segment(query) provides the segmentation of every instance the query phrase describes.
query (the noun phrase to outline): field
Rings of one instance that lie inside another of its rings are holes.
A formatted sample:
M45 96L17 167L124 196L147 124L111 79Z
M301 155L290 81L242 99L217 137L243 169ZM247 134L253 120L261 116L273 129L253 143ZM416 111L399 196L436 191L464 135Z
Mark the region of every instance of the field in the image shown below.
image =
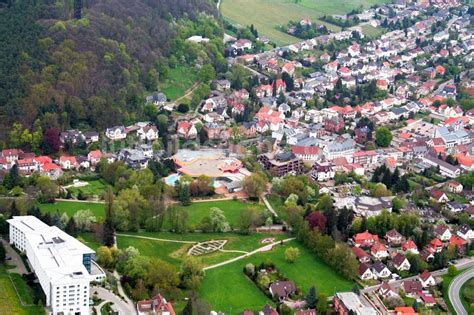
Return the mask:
M187 211L188 215L188 226L196 227L201 223L202 219L209 215L211 207L216 207L222 210L225 215L227 220L232 227L237 227L240 213L249 207L255 207L263 212L265 210L265 206L263 204L259 204L247 202L248 203L237 200L224 200L220 201L200 202L195 202L190 205L185 207L177 205L176 206Z
M159 84L159 88L161 92L165 93L168 99L174 100L184 95L187 90L190 89L197 80L197 74L195 69L190 67L182 66L178 66L174 68L170 68L169 73L167 77L164 81Z
M361 26L362 30L362 31L364 34L365 35L372 38L375 38L383 34L386 30L386 29L379 27L377 27L377 28L367 24Z
M77 211L82 210L90 210L97 218L104 217L105 205L101 203L84 202L64 201L57 201L59 202L43 204L38 204L39 207L42 213L49 213L51 214L57 211L61 213L67 213L69 217L72 217Z
M202 297L210 303L213 309L228 312L232 311L235 313L242 311L247 307L255 311L262 308L265 303L270 303L270 301L264 294L260 292L252 282L245 277L242 271L244 267L247 263L259 264L270 259L283 274L294 281L298 287L306 294L311 286L315 285L318 292L324 293L329 296L334 294L337 291L347 291L351 289L354 284L338 275L327 265L318 259L307 249L295 241L291 241L283 246L277 245L272 251L258 254L215 269L207 270L199 292ZM299 248L301 255L292 265L284 260L284 251L290 246ZM228 286L230 282L233 286Z
M278 215L283 221L287 221L288 219L288 214L284 206L284 201L279 195L273 194L269 194L268 196L267 194L267 199L270 204Z
M80 191L89 196L97 196L100 198L104 193L107 188L108 185L102 180L94 180L92 181L88 181L88 185L80 187L68 187L67 190L71 192L71 194L77 197Z
M118 235L117 240L119 248L123 249L132 246L138 249L142 255L159 258L178 267L192 245L191 243L178 243L132 237L135 235L143 237L148 237L181 241L185 241L198 242L212 240L227 240L224 250L231 250L248 252L263 246L260 241L265 238L273 235L261 234L242 235L231 233L198 233L180 234L165 232L154 232L128 233L123 234L132 236ZM244 254L241 252L217 252L205 255L198 256L206 267ZM280 239L285 237L285 235L276 235L275 238ZM89 246L93 247L94 244L92 240Z
M19 300L12 282L7 275L5 267L0 265L0 291L2 296L0 300L0 314L30 315L44 314L43 310L37 306L23 306ZM13 280L21 297L25 303L32 303L30 289L21 277L21 276L17 274L12 274Z
M294 43L300 41L295 37L291 36L276 29L277 25L285 25L291 20L298 21L305 17L315 21L320 17L324 15L339 14L344 14L362 5L366 7L386 2L385 0L355 0L351 1L339 0L301 0L297 1L293 0L223 0L220 10L223 16L230 22L238 25L245 26L253 24L259 32L261 34L266 36L280 45ZM328 24L318 20L317 23L326 24L332 31L338 31L340 28L334 25Z

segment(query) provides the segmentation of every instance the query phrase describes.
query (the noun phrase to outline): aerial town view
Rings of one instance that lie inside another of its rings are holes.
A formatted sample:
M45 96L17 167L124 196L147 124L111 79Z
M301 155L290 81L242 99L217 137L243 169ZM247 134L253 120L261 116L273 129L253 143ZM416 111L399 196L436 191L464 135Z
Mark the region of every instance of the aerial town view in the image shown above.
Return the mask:
M474 0L0 0L0 315L357 315L474 314Z

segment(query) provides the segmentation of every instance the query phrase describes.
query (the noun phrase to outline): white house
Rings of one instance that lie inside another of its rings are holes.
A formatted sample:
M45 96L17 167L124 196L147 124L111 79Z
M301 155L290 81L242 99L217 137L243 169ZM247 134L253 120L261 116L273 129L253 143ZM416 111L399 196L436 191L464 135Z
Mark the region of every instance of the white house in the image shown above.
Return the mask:
M362 263L359 267L359 275L360 279L364 280L368 280L375 279L377 278L372 271L369 265Z
M106 130L106 137L110 139L111 140L121 140L126 138L127 134L124 126L114 126L116 127L108 128Z
M419 275L419 280L424 288L425 288L437 285L436 284L435 278L427 271L425 271Z
M152 141L158 139L159 135L158 128L152 125L146 125L137 130L137 134L140 138L141 140L145 140Z
M411 265L408 260L403 254L399 253L398 252L392 260L393 264L393 266L399 271L406 271L410 269Z
M469 225L465 224L464 224L458 229L457 234L457 235L463 239L468 241L472 239L474 239L474 232L470 227Z
M434 233L441 241L445 242L449 241L452 235L452 234L450 231L448 226L446 225L440 225L435 228Z
M381 262L376 262L372 267L372 271L374 274L378 279L387 278L391 275L391 271L387 268L387 266Z

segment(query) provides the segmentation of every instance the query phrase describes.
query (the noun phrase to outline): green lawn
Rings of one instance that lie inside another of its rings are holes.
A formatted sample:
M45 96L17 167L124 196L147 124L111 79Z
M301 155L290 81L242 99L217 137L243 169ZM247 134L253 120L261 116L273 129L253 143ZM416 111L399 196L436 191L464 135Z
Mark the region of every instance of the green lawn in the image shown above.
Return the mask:
M291 20L298 21L304 18L310 18L314 23L320 17L324 15L339 14L344 14L360 6L369 7L373 5L388 2L385 0L354 0L350 1L340 0L302 0L297 3L293 0L222 0L221 9L221 13L226 19L235 24L243 26L254 25L259 33L268 37L280 45L294 43L300 41L298 38L291 36L276 29L280 25L285 25ZM333 24L328 24L318 20L317 23L326 24L331 30L336 31L341 29Z
M279 195L273 194L269 194L271 195L267 195L267 199L270 204L278 215L283 221L287 221L288 219L288 214L284 206L284 201Z
M185 207L176 205L176 206L186 210L188 214L188 220L187 225L196 228L201 223L202 219L208 216L212 207L217 207L223 211L229 224L234 228L238 228L238 222L240 213L249 207L255 207L263 211L266 209L264 205L255 203L245 202L237 200L224 200L222 201L198 202L193 203L189 206ZM169 226L165 222L165 226Z
M174 68L170 68L169 73L167 77L164 81L159 84L159 88L161 92L165 93L168 99L174 100L184 95L187 90L192 87L197 80L197 72L194 68L187 66L181 65Z
M96 196L100 198L102 197L102 196L105 192L108 186L108 185L105 181L101 180L95 180L91 181L88 181L88 185L81 187L70 187L66 189L71 192L71 194L77 197L80 191L89 196Z
M263 246L260 241L267 237L273 237L277 240L285 238L287 236L282 234L278 235L259 234L243 235L231 233L196 233L180 234L165 232L145 232L133 233L127 232L123 234L175 240L199 242L211 240L228 240L223 250L251 251ZM142 255L156 257L175 265L179 266L192 244L168 242L163 241L137 238L135 237L118 235L117 240L119 248L123 249L132 246L138 249ZM212 265L241 255L244 253L232 252L217 252L199 256L203 264L207 266ZM86 244L93 248L93 245ZM84 239L89 239L87 235Z
M443 276L442 275L443 282L442 287L442 291L443 297L449 309L452 314L455 314L455 312L451 302L449 298L449 293L448 295L449 290L449 286L452 281L454 277L451 276L447 274ZM467 306L466 301L466 300L461 297L462 302L465 307ZM458 275L464 271L466 270L464 269L465 270L460 270L458 271Z
M307 249L296 241L292 241L282 246L278 245L270 252L256 254L248 258L215 269L207 270L200 289L200 295L209 302L214 309L224 311L232 311L236 313L243 311L246 306L254 311L262 308L265 303L271 302L266 296L257 289L255 285L246 278L242 271L244 267L247 263L259 264L269 259L274 262L276 266L284 275L295 282L298 287L306 294L311 286L315 285L318 292L324 292L329 296L334 294L337 291L348 291L353 287L354 283L345 279L334 272L331 267L325 264ZM291 246L300 248L300 256L292 265L284 260L284 251ZM243 305L242 300L248 302ZM232 286L227 285L232 282Z
M7 274L4 266L0 266L0 291L1 295L0 302L0 314L29 315L35 315L44 314L44 310L37 306L23 307L16 293L15 288ZM31 293L31 289L27 285L20 275L16 274L11 274L16 287L21 297L25 303L32 303Z
M370 25L366 24L361 26L363 34L371 38L376 38L378 37L386 31L384 28L380 27L374 27Z
M67 201L57 201L59 202L52 203L40 204L38 205L40 209L43 213L53 213L57 211L61 213L65 212L70 217L74 215L77 211L82 210L90 210L97 218L104 217L105 205L102 203L83 202Z
M96 241L93 233L83 232L85 233L80 233L77 238L81 241L86 245L93 249L93 250L97 250L102 244L99 243L101 242Z
M462 286L461 293L461 300L466 310L471 310L471 305L474 304L474 278L473 278L469 280Z

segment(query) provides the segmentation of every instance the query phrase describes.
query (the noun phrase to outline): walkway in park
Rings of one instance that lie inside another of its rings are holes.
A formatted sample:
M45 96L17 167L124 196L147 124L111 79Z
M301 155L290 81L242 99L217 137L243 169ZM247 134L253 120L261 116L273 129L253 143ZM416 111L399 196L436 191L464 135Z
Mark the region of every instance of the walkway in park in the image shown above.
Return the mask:
M465 309L461 301L461 293L462 295L461 289L464 284L469 280L474 277L474 268L472 268L464 272L463 272L453 279L449 287L448 292L449 299L452 304L456 314L461 315L468 315L468 310Z
M294 240L296 238L289 238L281 241L277 241L270 244L268 244L253 251L249 252L245 254L225 261L220 263L203 268L204 271L212 269L226 265L234 262L248 257L261 252L265 252L270 250L276 245Z
M169 242L177 243L190 244L195 244L199 242L195 241L187 241L168 239L164 239L160 238L150 237L135 235L124 234L118 233L117 236L133 237L136 238L145 239L158 241Z

